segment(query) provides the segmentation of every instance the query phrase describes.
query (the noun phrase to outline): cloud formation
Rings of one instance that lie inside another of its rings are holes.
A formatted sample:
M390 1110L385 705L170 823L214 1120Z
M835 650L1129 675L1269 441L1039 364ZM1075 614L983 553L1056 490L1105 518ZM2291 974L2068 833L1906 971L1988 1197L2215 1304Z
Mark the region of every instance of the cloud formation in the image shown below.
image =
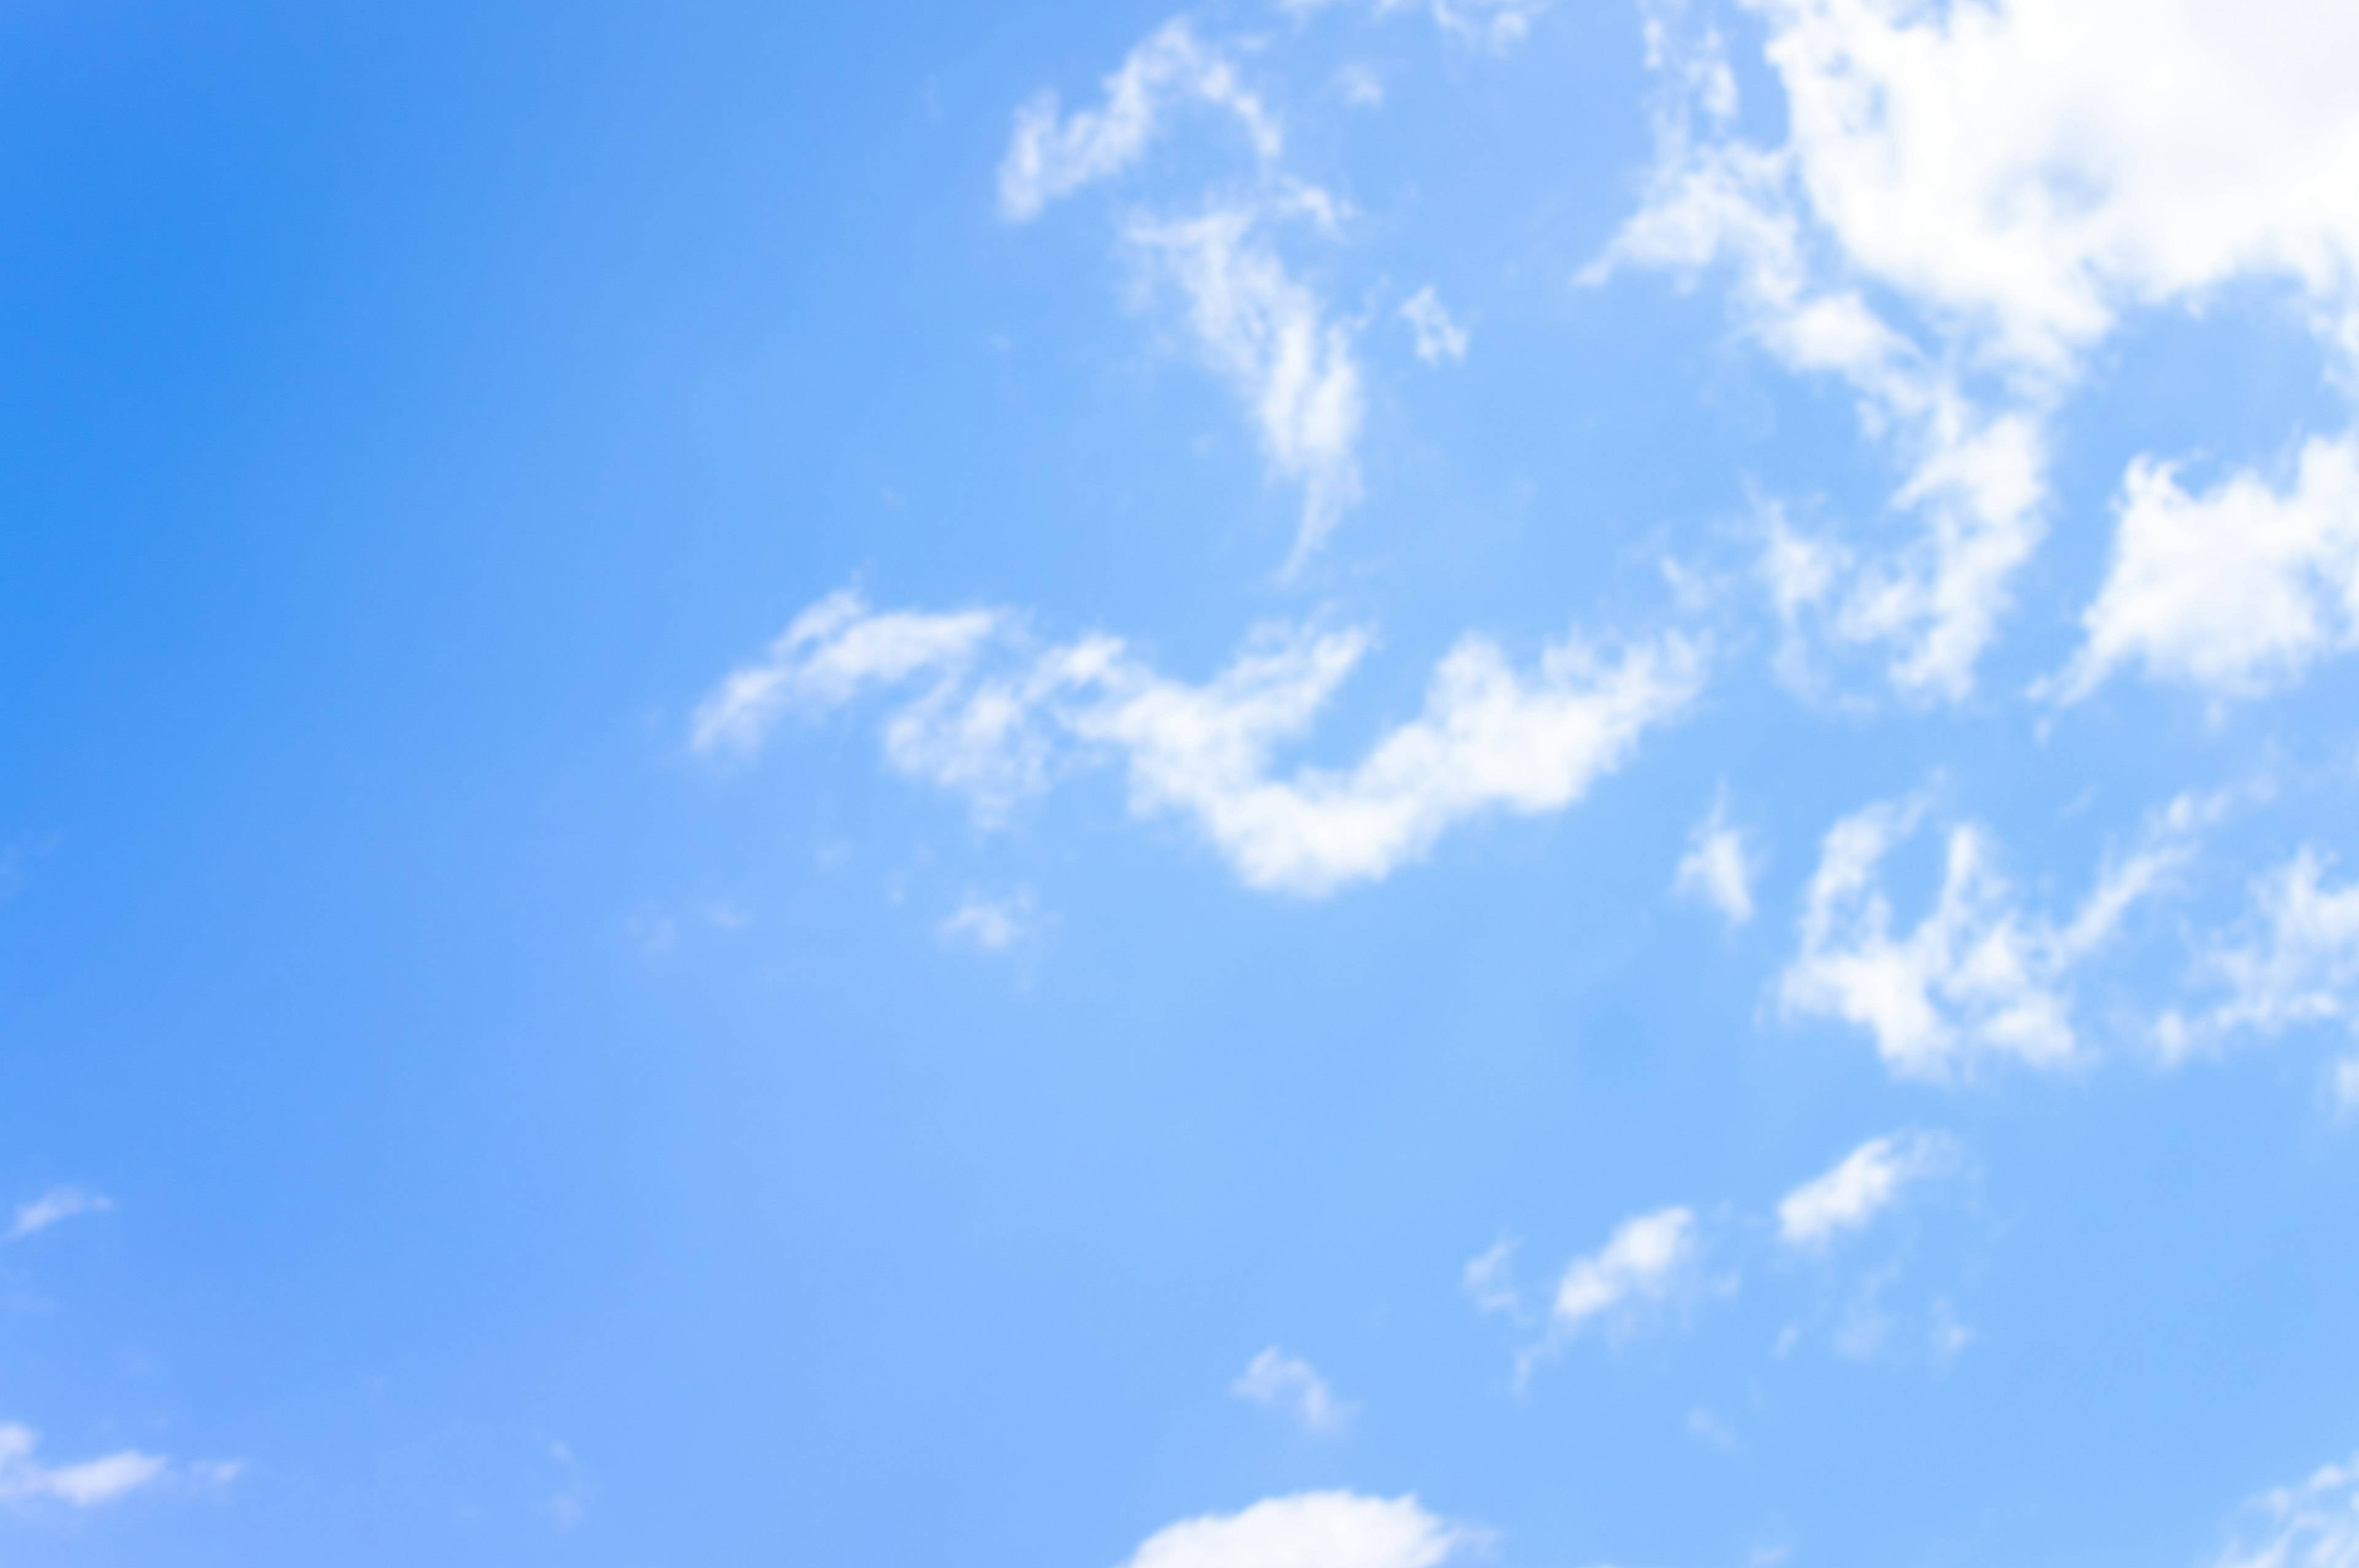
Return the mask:
M1349 1427L1353 1409L1337 1399L1321 1375L1305 1359L1287 1354L1276 1346L1259 1352L1230 1389L1235 1397L1282 1411L1298 1422L1305 1431L1320 1435L1338 1435Z
M1200 38L1186 18L1176 18L1144 39L1104 81L1102 106L1062 114L1055 92L1044 90L1018 110L1009 146L997 172L1001 215L1013 223L1029 222L1051 202L1127 168L1140 159L1158 137L1170 111L1191 102L1221 111L1239 124L1260 159L1273 160L1282 152L1283 135L1277 119L1242 82L1226 51Z
M1692 1273L1701 1254L1694 1213L1683 1206L1674 1206L1624 1221L1597 1253L1574 1260L1561 1276L1551 1308L1552 1338L1571 1339L1591 1325L1632 1322L1637 1310L1668 1302Z
M79 1509L93 1509L174 1479L200 1486L227 1485L244 1467L234 1462L212 1462L178 1467L168 1458L129 1450L71 1465L49 1465L38 1459L38 1434L21 1424L0 1424L0 1503L21 1505L53 1502Z
M1451 316L1442 304L1434 287L1430 283L1409 297L1399 308L1399 315L1411 330L1417 356L1426 365L1436 368L1445 363L1462 362L1469 348L1470 335Z
M2272 1490L2253 1500L2246 1510L2252 1520L2245 1532L2219 1560L2218 1568L2351 1568L2359 1563L2359 1458L2346 1465L2324 1466L2299 1485Z
M708 755L750 755L782 714L833 708L871 689L918 687L884 721L886 758L896 770L964 795L987 819L1073 770L1108 762L1123 768L1136 815L1188 821L1253 888L1313 897L1386 875L1424 855L1451 826L1495 809L1531 816L1565 809L1630 757L1643 734L1680 716L1702 681L1701 651L1671 634L1603 656L1575 637L1549 646L1527 674L1486 637L1464 636L1436 667L1421 713L1386 731L1351 768L1277 770L1276 753L1300 737L1371 645L1366 633L1274 625L1256 633L1223 672L1200 686L1161 676L1112 635L1039 646L1006 611L875 614L854 595L842 591L804 611L759 662L729 675L697 709L690 743Z
M2191 1018L2174 1011L2162 1019L2158 1036L2167 1056L2184 1056L2240 1033L2272 1035L2302 1024L2334 1023L2359 1028L2359 883L2330 884L2326 857L2314 848L2307 848L2253 884L2251 910L2239 930L2217 940L2198 958L2198 978L2226 993L2214 1007Z
M2278 489L2253 471L2235 473L2212 488L2191 495L2180 485L2174 466L2144 457L2133 462L2123 483L2113 560L2100 594L2084 614L2085 644L2053 687L2062 701L2079 700L2124 666L2139 666L2148 676L2231 697L2254 697L2291 683L2320 658L2359 648L2359 441L2348 438L2306 443L2288 483Z
M4 1238L8 1242L22 1240L63 1221L80 1216L110 1212L114 1206L110 1198L72 1186L60 1186L17 1207Z
M1185 301L1185 320L1198 350L1246 406L1271 470L1303 490L1303 510L1288 572L1299 568L1363 492L1356 449L1366 406L1351 323L1332 319L1317 295L1289 272L1265 234L1272 219L1304 213L1331 218L1332 210L1318 193L1299 191L1285 201L1232 200L1183 219L1136 216L1125 228L1125 241L1149 277L1175 289Z
M1938 1133L1897 1133L1873 1139L1855 1149L1830 1171L1793 1189L1778 1203L1777 1213L1779 1238L1786 1246L1807 1251L1822 1251L1840 1237L1864 1228L1898 1200L1908 1186L1952 1170L1958 1154L1952 1141Z
M1125 1568L1436 1568L1482 1540L1481 1532L1446 1522L1425 1511L1412 1496L1386 1500L1337 1490L1269 1498L1231 1516L1207 1515L1171 1525L1147 1540Z
M2069 985L2072 974L2108 941L2132 907L2155 893L2192 852L2193 838L2212 807L2183 796L2150 822L2133 851L2108 863L2071 918L2060 924L2026 908L2001 871L1988 832L1973 824L1958 824L1947 833L1942 878L1934 906L1911 931L1897 935L1881 870L1889 854L1919 829L1928 810L1924 800L1874 805L1837 823L1826 836L1800 921L1799 950L1780 977L1777 995L1788 1014L1834 1018L1869 1031L1888 1067L1899 1076L1947 1083L1995 1057L2048 1069L2065 1066L2079 1054Z
M2359 16L2342 7L2291 7L2261 27L2233 0L2032 0L1937 7L1868 0L1762 0L1746 7L1767 29L1763 58L1786 96L1785 140L1767 145L1739 132L1736 79L1708 9L1682 0L1650 5L1647 51L1665 90L1648 196L1589 277L1628 265L1732 269L1740 317L1755 339L1795 370L1840 376L1858 393L1864 425L1891 443L1904 472L1893 503L1916 532L1900 546L1818 542L1809 581L1780 583L1781 608L1832 643L1891 648L1890 679L1914 697L1962 697L2009 602L2010 584L2046 531L2048 420L2094 346L2131 310L2194 303L2234 278L2272 279L2297 291L2321 332L2346 359L2359 358L2359 191L2347 176L2359 154L2359 103L2332 64L2359 49ZM2173 511L2148 459L2129 487L2140 517Z
M1748 924L1756 914L1752 885L1759 868L1759 858L1742 829L1728 822L1725 797L1716 800L1711 814L1691 831L1689 849L1678 866L1673 890L1714 910L1732 926Z

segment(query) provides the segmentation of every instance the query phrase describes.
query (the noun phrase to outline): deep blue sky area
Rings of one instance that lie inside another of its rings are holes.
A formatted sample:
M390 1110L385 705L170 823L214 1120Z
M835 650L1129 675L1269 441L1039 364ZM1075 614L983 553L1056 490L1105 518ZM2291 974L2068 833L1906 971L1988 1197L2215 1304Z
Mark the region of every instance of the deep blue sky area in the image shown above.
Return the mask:
M2359 213L2255 195L2249 244L2173 248L2231 221L2104 66L2005 65L2054 3L1992 0L1986 27L1882 4L1498 0L1214 6L21 3L0 18L0 1562L37 1568L581 1563L1135 1568L2346 1566L2359 1544L2359 483L2346 489ZM2249 55L2212 0L2169 0L2151 47L2219 59L2222 168L2359 146L2359 97L2286 66L2351 29L2291 4ZM2024 168L1905 138L1995 58ZM2073 187L2103 244L2007 184L2083 130L2114 159ZM1892 117L1830 126L1806 39L1875 70ZM1283 651L1356 632L1357 663L1280 722L1243 695L1306 680ZM1958 232L1915 263L1875 238L1876 200L1980 190L1918 219ZM2036 431L2027 500L1994 499L1976 431ZM1674 671L1610 742L1592 696L1650 656ZM1746 169L1668 244L1645 229L1697 170ZM1932 681L1908 672L1963 605L1989 626ZM1969 582L1938 541L2022 538L2004 568ZM1844 299L1898 348L1812 347ZM2094 301L2048 352L2045 277ZM843 591L849 631L786 632ZM2088 55L2135 6L2084 6ZM1846 827L1889 837L1843 881ZM1026 125L1051 138L1020 211Z

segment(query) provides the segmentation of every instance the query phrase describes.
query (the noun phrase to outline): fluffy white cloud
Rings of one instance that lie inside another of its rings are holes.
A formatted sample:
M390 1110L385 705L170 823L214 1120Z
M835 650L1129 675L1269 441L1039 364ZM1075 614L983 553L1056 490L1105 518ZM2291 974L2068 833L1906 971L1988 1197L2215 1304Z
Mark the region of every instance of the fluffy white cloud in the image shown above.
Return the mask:
M1226 670L1201 686L1165 678L1109 635L1042 647L1027 640L1015 618L988 610L946 615L873 614L854 597L840 593L803 614L760 663L730 675L699 709L690 740L705 752L748 752L789 707L840 704L868 689L918 681L921 688L885 721L886 754L897 770L965 794L987 816L1068 769L1108 760L1123 765L1134 812L1190 821L1252 887L1310 896L1384 876L1424 854L1451 825L1495 809L1533 816L1564 809L1632 754L1641 735L1681 713L1701 683L1701 652L1675 635L1632 646L1608 659L1573 638L1548 647L1530 674L1518 671L1489 639L1466 636L1440 663L1420 715L1388 730L1353 767L1275 772L1275 752L1303 734L1370 645L1360 632L1275 627L1257 633Z
M2274 488L2258 475L2244 471L2197 495L2181 489L2172 466L2141 458L2125 480L2113 560L2104 586L2084 617L2086 643L2055 689L2065 701L2083 697L2121 666L2136 664L2149 676L2230 695L2252 695L2288 683L2319 657L2359 647L2359 440L2309 441L2288 487Z
M1332 208L1317 192L1297 189L1282 201L1228 202L1186 219L1135 217L1126 227L1125 241L1150 277L1170 285L1183 297L1190 333L1213 370L1226 379L1251 413L1266 461L1278 475L1303 489L1303 509L1289 572L1314 552L1362 492L1356 452L1366 400L1349 323L1332 319L1317 295L1290 273L1264 234L1270 219L1307 211L1314 218L1332 221Z
M2301 1024L2334 1022L2359 1027L2359 884L2329 885L2324 857L2309 848L2255 884L2252 913L2241 931L2214 944L2199 961L2200 976L2227 992L2216 1007L2192 1019L2173 1012L2163 1019L2159 1036L2167 1055L2182 1056L2239 1033L2274 1033Z
M1470 343L1469 332L1457 323L1442 304L1434 287L1428 284L1404 302L1398 313L1411 330L1417 356L1430 367L1463 361Z
M1874 1139L1859 1146L1831 1170L1792 1190L1777 1205L1780 1239L1788 1246L1807 1250L1821 1250L1842 1235L1864 1228L1900 1198L1906 1187L1952 1169L1957 1156L1953 1141L1937 1133L1899 1133Z
M1982 827L1962 823L1948 833L1942 881L1933 909L1907 935L1898 935L1881 878L1884 861L1923 822L1925 802L1875 805L1838 823L1826 836L1801 919L1799 950L1779 979L1779 997L1788 1012L1833 1017L1870 1031L1887 1066L1902 1076L1945 1082L1994 1056L2043 1067L2063 1066L2077 1056L2068 979L2111 936L2132 906L2155 892L2192 851L2193 836L2214 807L2183 796L2154 819L2132 852L2109 863L2070 921L2060 925L2025 909L1995 863L1994 846Z
M1018 111L1011 141L998 172L1001 213L1011 222L1034 219L1048 203L1130 167L1145 155L1172 108L1192 101L1224 112L1240 124L1261 159L1275 159L1283 148L1279 123L1243 84L1224 50L1200 38L1184 18L1171 20L1144 40L1105 81L1103 106L1061 115L1055 92L1044 91Z
M1171 1525L1147 1539L1125 1568L1434 1568L1483 1540L1482 1532L1446 1522L1425 1511L1412 1496L1386 1500L1337 1491L1269 1498L1234 1515L1200 1517Z
M1678 866L1674 890L1717 911L1734 926L1749 923L1755 914L1753 882L1758 870L1758 856L1750 847L1745 833L1727 820L1725 799L1717 800L1710 816L1691 831L1689 849Z
M1551 1310L1551 1325L1556 1338L1570 1338L1593 1324L1613 1322L1636 1309L1669 1300L1691 1275L1701 1253L1695 1219L1690 1208L1675 1206L1629 1219L1617 1227L1599 1252L1574 1260L1560 1278Z
M2244 1536L2220 1560L2219 1568L2359 1568L2359 1458L2347 1465L2325 1466L2299 1485L2267 1492L2247 1506L2253 1522Z
M17 1207L4 1238L9 1241L21 1240L70 1218L84 1215L104 1213L114 1208L111 1198L71 1186L60 1186Z
M1353 1409L1337 1399L1322 1376L1306 1360L1272 1346L1258 1353L1231 1388L1234 1396L1286 1412L1307 1431L1322 1435L1341 1434L1349 1425Z
M2007 604L2009 580L2040 542L2047 495L2045 422L2087 352L2128 309L2196 301L2234 277L2277 277L2300 291L2323 331L2359 354L2359 189L2347 175L2359 153L2359 104L2334 64L2359 48L2359 15L2337 6L2276 7L2261 21L2234 0L2023 0L1933 6L1903 0L1749 0L1787 103L1785 140L1766 146L1738 132L1736 88L1720 32L1684 0L1655 0L1648 52L1667 88L1648 198L1591 276L1624 265L1734 267L1742 317L1765 346L1799 370L1841 375L1858 390L1864 422L1894 441L1906 474L1895 503L1919 524L1914 541L1897 549L1822 551L1820 590L1798 605L1834 641L1893 646L1892 678L1904 692L1961 695Z

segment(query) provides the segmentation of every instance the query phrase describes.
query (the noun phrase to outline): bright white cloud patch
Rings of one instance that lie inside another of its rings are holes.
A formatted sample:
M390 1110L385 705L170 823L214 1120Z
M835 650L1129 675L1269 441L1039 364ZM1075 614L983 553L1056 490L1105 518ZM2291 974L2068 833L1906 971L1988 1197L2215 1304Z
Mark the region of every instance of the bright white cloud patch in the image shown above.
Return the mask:
M1755 914L1753 883L1758 869L1758 857L1751 848L1744 832L1727 820L1725 799L1716 802L1711 815L1691 832L1689 849L1678 866L1674 890L1715 910L1732 925L1747 925Z
M1690 1275L1701 1253L1694 1215L1687 1207L1673 1207L1629 1219L1618 1227L1599 1252L1573 1260L1560 1279L1552 1307L1552 1328L1556 1337L1570 1338L1593 1325L1627 1321L1635 1309L1667 1302Z
M1942 878L1934 906L1912 930L1899 934L1883 883L1883 863L1921 825L1924 802L1875 805L1838 823L1827 835L1801 920L1799 950L1779 979L1779 997L1788 1012L1835 1018L1870 1031L1887 1066L1902 1076L1945 1082L1993 1057L2052 1068L2070 1064L2078 1052L2068 983L2072 974L2109 939L2133 905L2153 894L2192 852L2193 836L2212 807L2183 796L2154 820L2132 852L2109 863L2070 921L2060 924L2027 909L1999 869L1987 832L1970 823L1952 827L1947 837Z
M44 1465L37 1458L38 1434L22 1425L0 1425L0 1501L12 1503L55 1502L81 1509L101 1506L148 1487L164 1477L171 1467L168 1459L127 1450L93 1460L58 1465Z
M1349 323L1331 319L1316 294L1291 274L1262 233L1271 216L1307 210L1313 217L1332 214L1321 197L1299 192L1284 204L1229 203L1184 219L1134 218L1125 239L1150 276L1169 284L1183 297L1190 333L1212 368L1227 381L1248 408L1271 470L1303 491L1303 511L1289 571L1308 559L1362 492L1356 451L1366 401Z
M1737 92L1720 32L1682 0L1651 5L1648 53L1667 89L1648 199L1591 276L1625 265L1734 267L1741 314L1766 348L1799 371L1841 376L1858 391L1865 423L1893 441L1906 476L1894 500L1917 528L1907 545L1822 550L1819 592L1788 605L1834 642L1892 646L1891 677L1904 692L1961 695L2007 605L2010 581L2041 540L2048 492L2046 422L2092 347L2130 309L2196 301L2232 278L2277 278L2301 294L2323 333L2359 352L2359 106L2338 63L2359 50L2359 14L2344 6L2274 6L2262 23L2235 0L2030 0L1939 5L1885 0L1757 0L1748 7L1766 28L1765 58L1786 93L1786 140L1765 146L1737 131Z
M5 1238L10 1242L24 1239L61 1222L81 1216L109 1212L113 1206L111 1198L68 1185L51 1190L16 1208Z
M2151 676L2233 696L2252 696L2289 682L2318 658L2359 647L2359 443L2348 438L2308 442L2288 486L2275 489L2254 472L2237 473L2212 490L2190 495L2170 466L2141 458L2125 480L2113 564L2101 593L2085 615L2086 644L2057 688L2067 701L2084 696L2115 670L2135 664Z
M2168 1055L2184 1055L2240 1033L2272 1034L2303 1024L2335 1023L2359 1027L2359 883L2330 884L2325 857L2307 848L2254 885L2252 912L2241 930L2219 940L2199 959L2200 976L2227 993L2215 1007L2191 1020L2173 1012L2161 1022L2161 1043Z
M1936 1133L1901 1133L1873 1139L1854 1150L1829 1172L1790 1191L1777 1206L1779 1238L1788 1246L1806 1250L1821 1250L1841 1236L1865 1228L1901 1197L1908 1186L1947 1172L1955 1164L1956 1152L1952 1141Z
M1306 1360L1272 1346L1259 1353L1230 1389L1234 1396L1285 1412L1310 1433L1326 1435L1341 1434L1348 1426L1353 1410L1337 1399L1322 1376Z
M1063 772L1106 761L1124 768L1135 813L1190 822L1252 887L1310 896L1384 876L1424 854L1451 826L1493 809L1533 816L1564 809L1631 755L1643 733L1679 716L1701 685L1701 653L1669 635L1604 657L1576 639L1549 646L1529 674L1517 670L1489 639L1464 637L1436 668L1421 714L1386 731L1352 768L1276 770L1277 751L1302 735L1370 645L1364 633L1277 627L1259 632L1224 671L1201 686L1160 676L1110 635L1039 647L1001 611L877 615L846 593L807 611L758 664L730 675L699 709L690 740L707 753L750 752L783 712L846 702L864 688L919 687L884 722L886 759L897 771L962 793L988 816Z
M2242 1538L2219 1560L2218 1568L2359 1568L2359 1458L2346 1465L2325 1466L2298 1486L2276 1489L2254 1499L2245 1510L2252 1519Z
M1161 131L1167 114L1182 103L1196 103L1220 110L1239 123L1260 158L1274 159L1283 148L1279 124L1243 84L1224 50L1200 38L1185 19L1174 19L1148 37L1105 81L1103 105L1061 115L1055 92L1043 91L1018 112L1011 142L998 172L1001 212L1011 222L1036 218L1048 203L1125 169L1141 158Z
M1471 341L1468 332L1456 322L1440 301L1433 286L1427 285L1404 302L1398 312L1412 332L1416 354L1425 364L1435 367L1464 360Z
M1200 1517L1169 1526L1146 1541L1124 1568L1436 1568L1481 1541L1482 1533L1443 1521L1423 1509L1412 1496L1386 1500L1341 1491L1306 1494L1266 1499L1234 1515Z

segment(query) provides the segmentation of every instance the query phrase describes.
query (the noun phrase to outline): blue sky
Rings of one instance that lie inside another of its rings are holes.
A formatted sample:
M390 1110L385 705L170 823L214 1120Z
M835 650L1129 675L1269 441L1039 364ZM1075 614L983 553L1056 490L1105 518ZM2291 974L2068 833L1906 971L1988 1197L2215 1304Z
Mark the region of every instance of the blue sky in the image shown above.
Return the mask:
M1103 1568L1655 1568L2126 1563L2332 1568L2359 1564L2359 736L2358 23L2334 7L2199 0L1274 0L1203 7L26 4L0 20L0 1561L28 1564L951 1563Z

